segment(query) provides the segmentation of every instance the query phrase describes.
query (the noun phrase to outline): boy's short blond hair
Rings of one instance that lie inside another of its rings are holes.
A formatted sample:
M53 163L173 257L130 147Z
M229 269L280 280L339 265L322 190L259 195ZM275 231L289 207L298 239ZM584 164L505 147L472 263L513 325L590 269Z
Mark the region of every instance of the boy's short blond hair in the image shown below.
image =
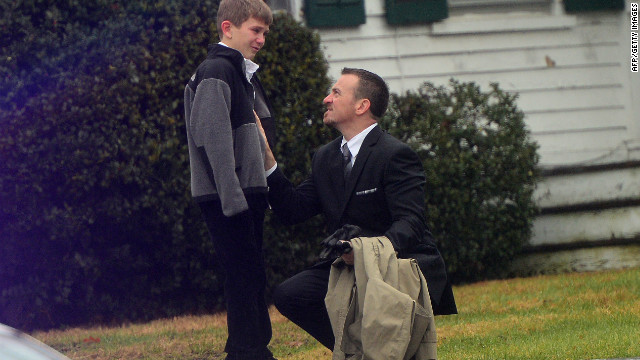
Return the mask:
M229 20L234 26L239 27L250 18L253 17L264 22L266 25L270 26L273 20L273 18L271 10L264 0L222 0L220 3L217 14L217 28L220 39L222 37L222 32L221 25L223 21Z

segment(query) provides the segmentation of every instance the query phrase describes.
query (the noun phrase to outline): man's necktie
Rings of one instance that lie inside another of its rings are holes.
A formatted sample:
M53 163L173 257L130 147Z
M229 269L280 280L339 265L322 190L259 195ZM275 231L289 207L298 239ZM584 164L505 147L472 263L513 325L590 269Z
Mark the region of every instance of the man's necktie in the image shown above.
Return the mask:
M351 159L351 154L347 145L347 143L345 143L342 147L343 162L344 170L344 174L345 182L348 178L352 168Z

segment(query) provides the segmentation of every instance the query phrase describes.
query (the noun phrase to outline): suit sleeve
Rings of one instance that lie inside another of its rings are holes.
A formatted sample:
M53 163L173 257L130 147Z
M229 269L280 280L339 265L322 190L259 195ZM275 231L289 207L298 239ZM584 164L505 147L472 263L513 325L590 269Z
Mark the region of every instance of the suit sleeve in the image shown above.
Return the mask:
M392 242L395 248L401 256L414 247L424 236L425 228L424 190L425 180L422 164L416 153L407 146L403 146L391 156L384 173L384 183L386 199L392 219L392 224L385 234Z
M321 207L312 175L307 179L295 188L278 167L267 179L267 183L269 187L269 202L274 212L283 223L290 225L302 222L320 213Z
M224 215L232 216L249 209L238 178L235 171L235 161L233 141L233 135L230 117L231 105L231 94L229 86L223 81L216 79L205 79L198 85L192 107L190 125L194 141L199 150L204 153L211 167L213 173L216 189L220 198Z

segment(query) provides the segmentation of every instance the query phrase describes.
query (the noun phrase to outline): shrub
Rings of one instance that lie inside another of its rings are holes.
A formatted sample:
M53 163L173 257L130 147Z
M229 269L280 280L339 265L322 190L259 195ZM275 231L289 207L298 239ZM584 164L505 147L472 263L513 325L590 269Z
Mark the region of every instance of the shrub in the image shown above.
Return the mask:
M517 96L502 91L497 84L492 84L489 92L483 92L475 83L463 83L451 80L448 87L426 83L416 92L408 92L403 95L392 94L390 109L381 123L395 136L411 145L422 159L426 175L426 199L427 221L446 262L452 279L457 282L505 276L510 261L528 239L536 209L532 196L537 175L536 165L538 161L537 145L531 141L524 123L524 114L516 106Z
M184 5L174 2L138 1L125 4L103 1L84 2L32 0L4 4L2 35L11 41L2 51L1 60L3 98L0 107L2 127L0 176L0 247L0 320L22 328L45 327L94 321L133 320L197 309L217 285L208 259L211 251L188 195L188 171L183 131L182 89L194 66L191 61L204 53L211 34L204 21L216 14L212 1L194 1Z
M156 317L215 310L221 306L222 291L206 228L189 194L189 167L184 128L183 91L187 80L206 55L208 42L217 40L214 21L218 0L164 1L139 0L125 3L99 0L80 2L73 0L29 0L1 3L0 36L10 41L0 49L0 90L4 94L0 102L0 321L23 329L102 322L143 320ZM278 17L269 36L282 42L264 50L263 61L278 61L282 64L267 64L262 72L276 103L275 114L285 114L279 129L284 134L278 149L288 154L293 146L307 153L322 133L308 126L292 139L294 123L317 124L317 118L308 123L302 114L313 113L326 91L325 67L316 38L286 17ZM308 160L292 150L291 160L282 155L283 163L297 166ZM271 261L287 267L281 258Z

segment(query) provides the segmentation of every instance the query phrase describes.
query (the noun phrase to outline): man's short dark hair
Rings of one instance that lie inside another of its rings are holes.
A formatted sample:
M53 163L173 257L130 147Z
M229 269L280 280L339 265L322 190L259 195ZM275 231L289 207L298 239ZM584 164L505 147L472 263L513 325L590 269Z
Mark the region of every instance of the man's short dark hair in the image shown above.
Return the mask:
M369 99L370 103L370 109L373 116L378 120L383 116L387 109L389 98L389 90L385 81L378 75L366 70L351 68L343 68L342 75L356 75L359 80L358 85L355 91L355 95L356 99Z

